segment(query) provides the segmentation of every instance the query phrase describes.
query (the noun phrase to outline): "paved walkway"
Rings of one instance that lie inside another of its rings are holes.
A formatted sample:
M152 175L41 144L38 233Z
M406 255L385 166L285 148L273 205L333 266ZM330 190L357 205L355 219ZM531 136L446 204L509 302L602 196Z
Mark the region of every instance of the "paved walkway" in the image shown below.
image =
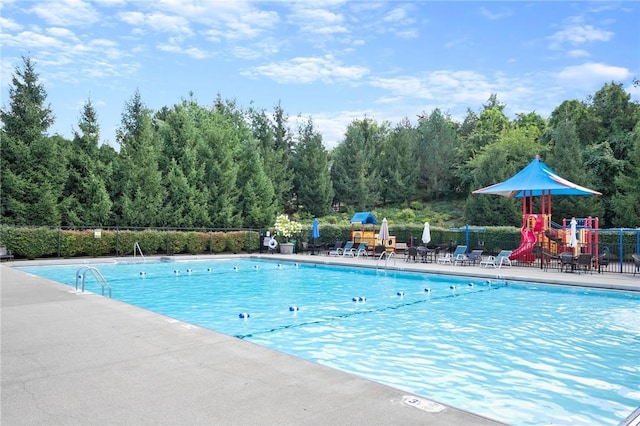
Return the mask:
M10 266L33 264L43 261L16 262L0 264L1 312L1 423L8 425L92 425L123 424L158 425L241 424L316 425L393 424L422 425L496 425L500 423L348 374L244 341L175 320L98 295L75 293L70 287L18 271ZM407 263L400 259L391 259L385 263L388 268L462 274L492 278L500 275L509 280L527 279L536 281L640 290L640 277L616 274L574 274L528 268L488 269L478 267ZM384 266L384 261L303 255L283 256L266 254L261 257L303 262L328 262L373 267ZM93 263L95 259L65 260L66 263Z

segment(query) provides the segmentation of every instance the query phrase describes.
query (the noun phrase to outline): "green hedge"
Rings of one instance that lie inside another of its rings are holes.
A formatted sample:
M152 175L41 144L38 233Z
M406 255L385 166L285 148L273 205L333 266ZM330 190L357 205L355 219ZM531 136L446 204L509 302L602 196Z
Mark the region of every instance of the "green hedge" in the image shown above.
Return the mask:
M16 258L76 257L83 256L133 256L135 242L138 242L144 255L207 254L254 252L260 250L260 238L258 232L245 230L222 232L159 230L148 229L139 231L103 229L100 234L100 238L95 238L94 229L80 230L65 230L43 227L22 227L0 226L0 246L6 246ZM472 227L469 232L469 248L483 248L486 253L496 253L503 249L510 250L517 248L520 243L520 229L515 227L486 227L483 232L474 231ZM599 235L600 247L607 246L614 258L624 246L624 253L636 251L639 244L640 231L630 230L621 231L613 230L600 230ZM347 241L350 237L351 227L343 224L320 224L320 239L315 243L333 246L337 240ZM464 230L457 231L436 227L431 227L431 244L442 246L455 246L467 242ZM424 226L416 224L399 224L389 223L390 234L396 236L398 242L409 242L413 236L419 244ZM311 242L311 224L305 226L300 234L293 237L299 242ZM362 230L362 226L356 225L353 229ZM367 225L365 229L370 230L373 226Z
M225 252L239 253L244 252L253 252L259 250L259 233L254 231L207 232L187 231L149 230L134 231L126 230L101 230L99 239L93 230L64 230L44 227L34 228L1 226L0 231L0 246L6 246L16 258L25 258L29 259L53 257L63 257L67 258L85 256L95 257L100 256L129 256L134 254L134 247L137 242L144 255L181 254L217 254Z

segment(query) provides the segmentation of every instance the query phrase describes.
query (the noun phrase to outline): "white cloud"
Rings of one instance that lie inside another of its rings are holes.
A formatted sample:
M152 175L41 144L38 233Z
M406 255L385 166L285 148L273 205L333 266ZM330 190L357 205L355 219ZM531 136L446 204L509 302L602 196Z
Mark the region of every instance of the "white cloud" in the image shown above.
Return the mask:
M481 7L483 8L480 8L480 14L486 18L490 20L499 20L512 15L512 11L504 8L497 12L493 11L491 11L485 7Z
M356 110L352 111L340 110L342 111L322 112L317 112L304 114L300 117L295 117L293 120L296 126L301 123L305 123L311 114L315 130L319 132L322 136L324 144L327 149L332 149L340 142L344 139L346 130L350 123L357 119L361 119L366 116L370 117L373 115L371 110Z
M395 95L402 96L407 96L425 99L432 99L433 95L427 87L425 79L419 77L409 76L399 76L401 77L389 78L385 78L375 77L370 80L370 84L375 87L379 87L388 91Z
M296 25L305 33L325 34L347 33L348 29L344 24L344 18L342 14L335 13L324 9L300 7L288 16L288 20L292 25Z
M145 18L145 23L154 30L158 32L183 33L192 34L189 25L189 21L183 17L179 16L172 16L160 13L150 13Z
M386 14L383 19L384 22L400 22L402 23L408 21L413 22L416 20L408 19L407 9L403 7L397 7Z
M319 80L328 83L332 83L338 80L359 80L370 71L367 68L359 66L344 66L338 63L332 56L328 55L323 57L299 57L286 61L255 67L242 72L243 75L250 76L262 76L270 78L280 83L311 83Z
M52 25L63 26L87 26L100 20L100 16L90 3L80 0L57 0L45 2L35 4L30 10L46 22Z
M145 20L145 16L143 13L135 11L127 11L121 13L118 15L121 20L126 23L133 26L138 26L143 24Z
M165 52L176 53L186 55L195 59L203 59L211 56L209 53L197 47L183 47L173 43L169 43L165 44L158 44L157 49Z
M3 32L8 31L17 31L22 30L23 26L10 19L0 16L0 28L2 28Z
M52 36L58 38L64 38L72 40L77 41L78 39L75 34L71 31L65 28L56 27L46 28L46 33L47 33Z
M596 28L591 25L587 25L583 23L581 18L573 18L568 21L568 25L563 29L546 38L550 40L549 49L560 49L564 44L568 44L575 46L589 42L597 42L595 41L606 42L611 40L614 34L613 32L599 29Z
M419 37L419 33L417 29L408 29L406 30L402 30L398 31L395 33L397 37L405 39L412 39L417 38Z
M608 65L600 63L586 63L578 66L569 66L557 73L556 78L566 84L574 86L591 86L601 84L612 81L621 81L630 77L631 73L627 68Z
M570 57L577 58L583 57L587 57L591 56L588 51L587 51L583 49L573 49L575 50L571 50L566 54Z
M60 48L65 45L58 38L49 36L43 34L30 31L24 31L13 36L6 34L2 34L2 44L16 46L29 49L40 50L50 48Z
M242 59L254 60L265 57L271 56L278 53L280 48L281 42L274 39L267 39L260 42L249 45L241 46L243 45L234 46L231 50L233 56Z
M146 14L135 11L126 11L128 12L123 12L118 15L122 21L130 25L138 27L147 27L157 32L179 33L191 35L190 22L182 16L173 16L157 12Z
M419 76L400 76L392 78L386 78L374 77L369 81L372 86L387 90L391 96L399 96L409 99L431 100L438 99L445 102L468 103L476 103L485 101L491 93L496 91L501 86L495 83L490 83L486 76L472 71L461 71L438 70Z

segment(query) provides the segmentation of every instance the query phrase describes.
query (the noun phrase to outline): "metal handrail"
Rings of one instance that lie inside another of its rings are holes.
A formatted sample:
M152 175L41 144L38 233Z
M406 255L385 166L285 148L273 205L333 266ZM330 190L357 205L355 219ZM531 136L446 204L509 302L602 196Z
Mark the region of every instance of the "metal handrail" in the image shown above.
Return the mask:
M75 278L75 286L76 292L78 289L78 279L82 277L81 287L81 291L84 292L85 290L85 285L86 273L90 271L96 280L101 287L102 291L102 295L104 296L104 291L106 287L108 290L108 295L111 299L111 288L107 281L97 268L89 266L81 268L77 270Z
M146 261L143 253L142 252L142 251L138 241L134 243L133 254L134 259L136 256L136 249L137 249L144 262Z
M387 252L385 249L380 255L378 259L376 264L376 268L378 268L379 264L383 257L384 257L385 261L385 265L384 266L386 270L388 261L389 258L393 257L394 261L393 265L395 268L396 264L396 260L397 258L395 252Z

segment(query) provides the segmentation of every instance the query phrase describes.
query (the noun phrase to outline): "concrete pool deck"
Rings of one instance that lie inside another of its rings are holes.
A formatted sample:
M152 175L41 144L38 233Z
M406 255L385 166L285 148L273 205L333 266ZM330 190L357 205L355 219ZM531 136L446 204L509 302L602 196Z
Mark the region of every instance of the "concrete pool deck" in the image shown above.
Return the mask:
M502 423L444 405L447 401L433 401L317 364L91 293L77 293L68 286L22 272L11 267L51 263L87 264L105 262L111 259L56 260L50 261L13 261L0 264L1 312L1 423L9 425L62 424L142 424L185 425L208 424L351 425L356 424L497 425ZM613 273L575 274L529 268L484 269L478 267L407 263L400 258L386 262L388 268L495 278L500 275L509 280L524 280L640 291L640 277ZM382 267L376 260L303 255L277 255L263 254L255 257L304 262L336 263L354 266Z

